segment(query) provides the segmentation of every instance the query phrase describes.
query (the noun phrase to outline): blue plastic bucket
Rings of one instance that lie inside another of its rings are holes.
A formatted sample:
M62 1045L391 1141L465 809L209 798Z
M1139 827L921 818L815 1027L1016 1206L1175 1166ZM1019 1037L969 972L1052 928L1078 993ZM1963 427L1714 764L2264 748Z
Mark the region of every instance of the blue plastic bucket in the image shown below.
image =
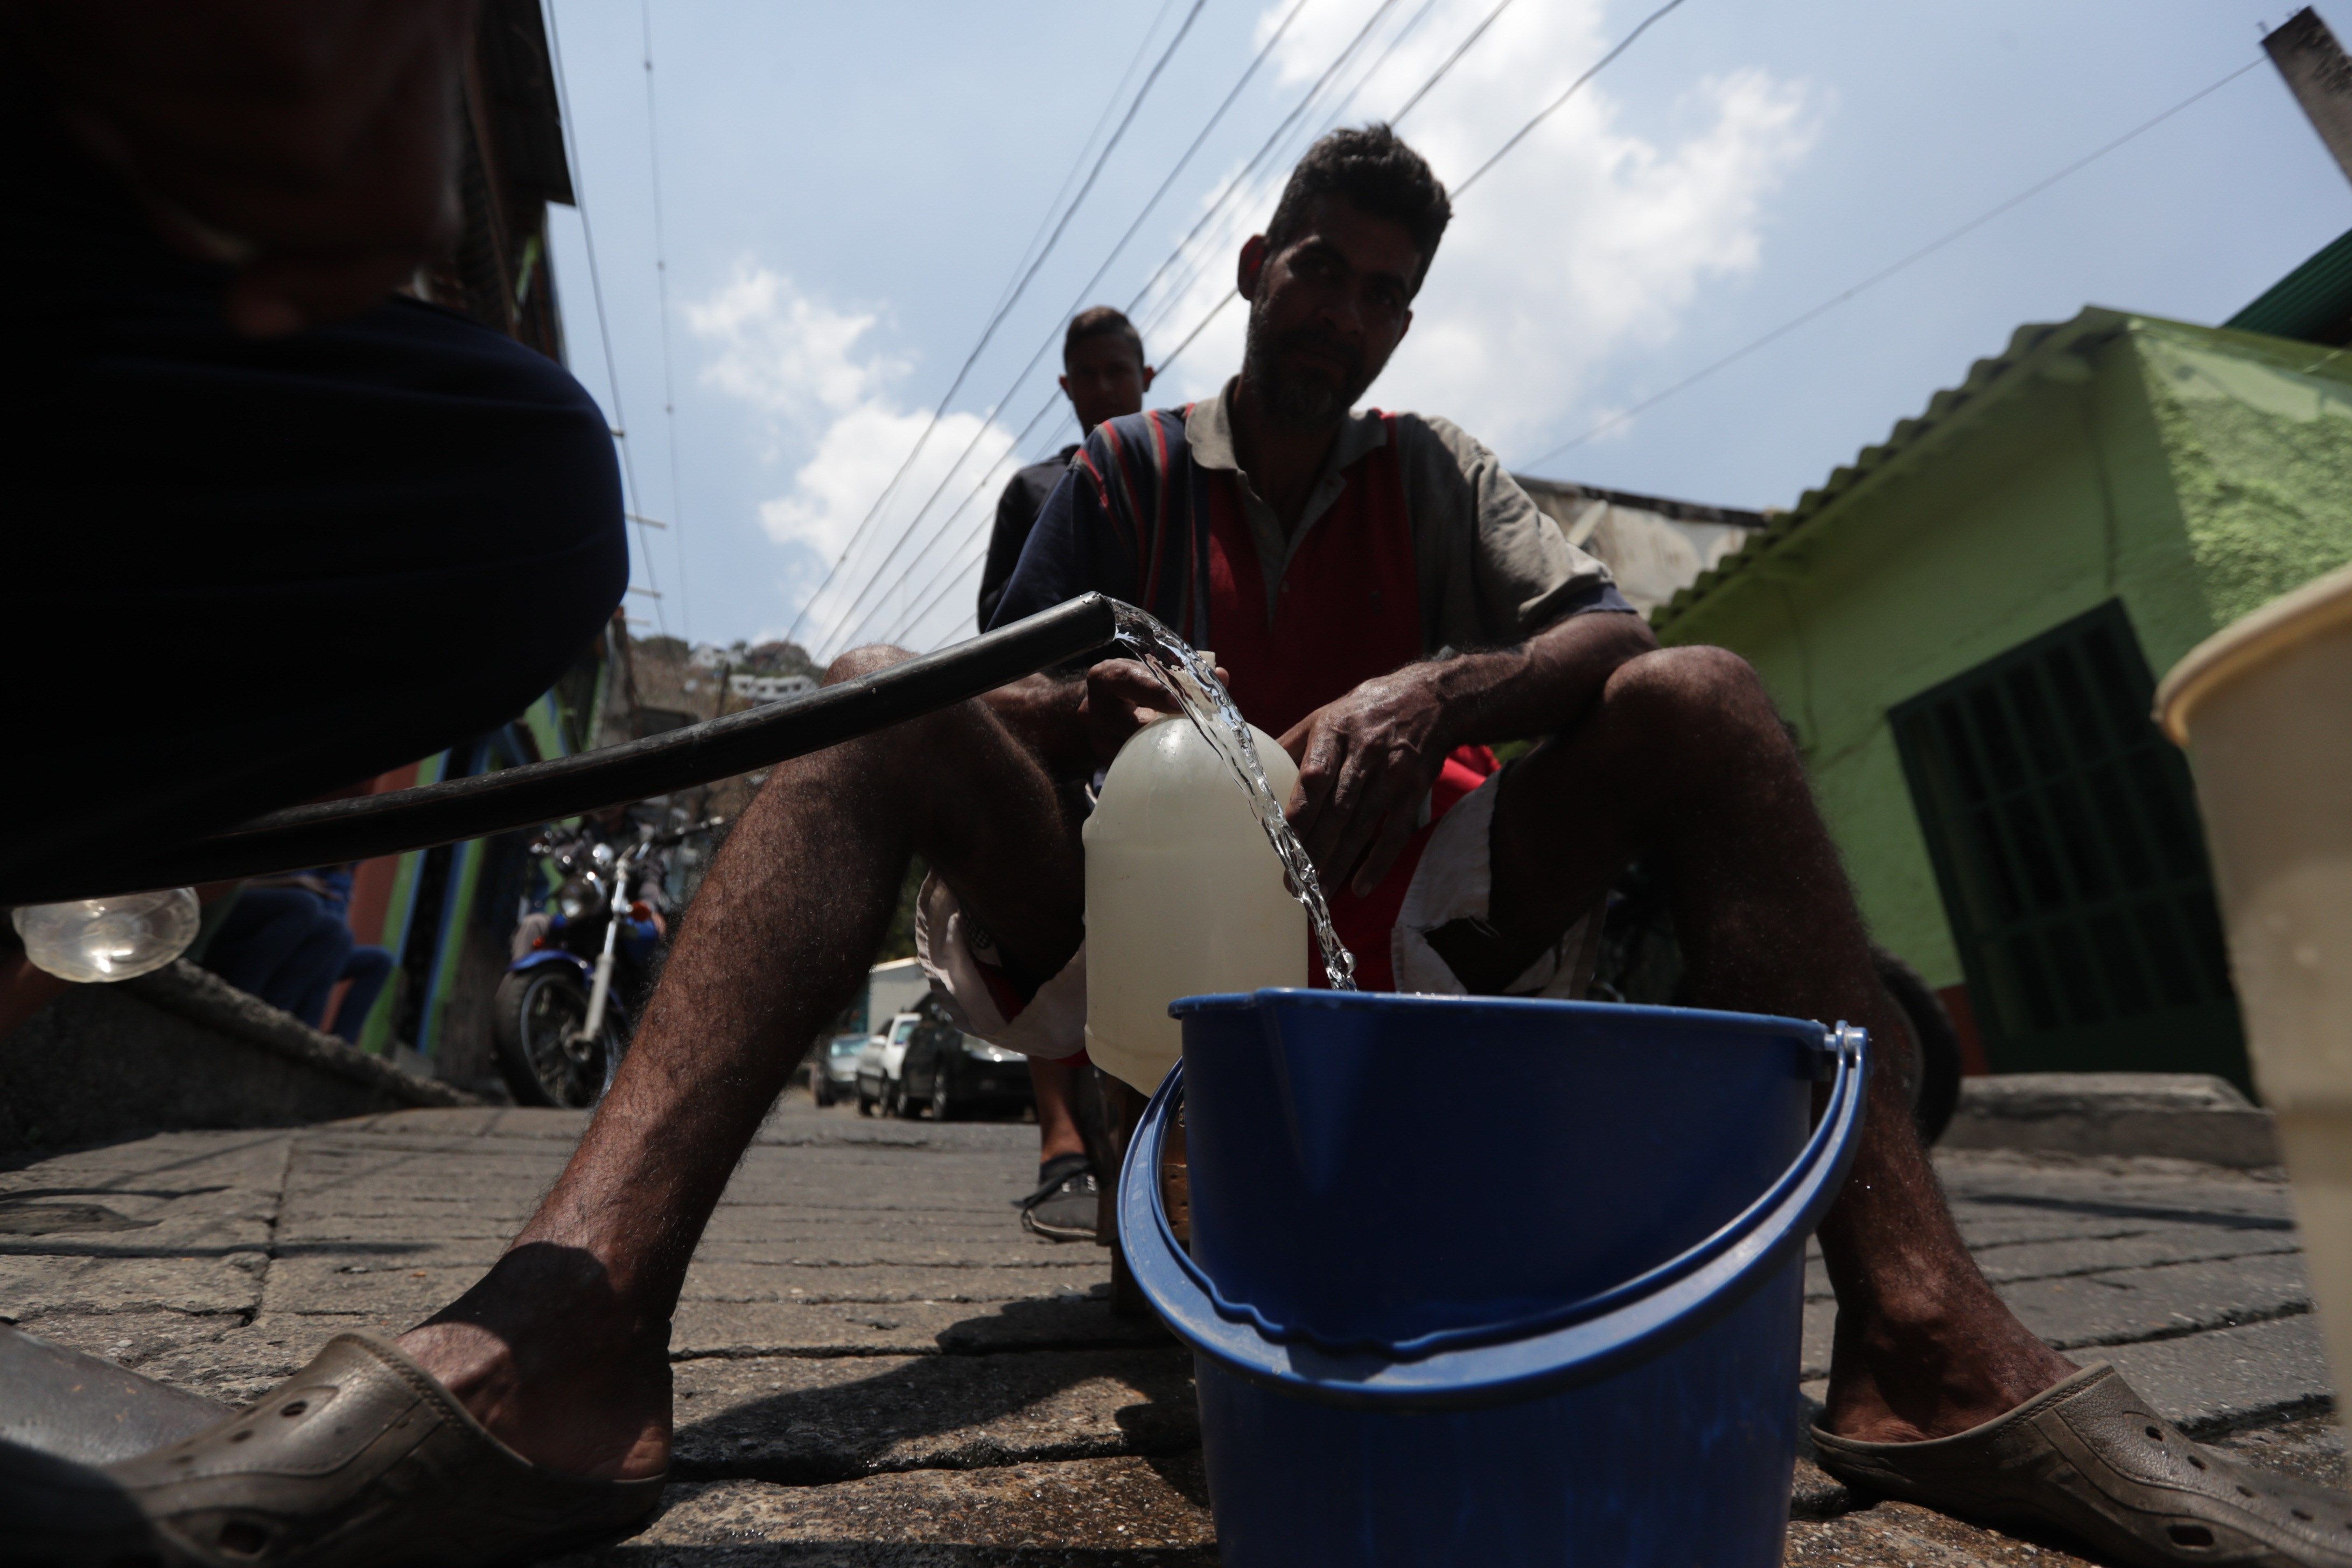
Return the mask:
M1120 1176L1119 1228L1139 1285L1195 1355L1208 1482L1226 1568L1576 1564L1582 1568L1771 1568L1780 1560L1795 1442L1803 1241L1841 1185L1863 1122L1864 1032L1779 1017L1602 1005L1271 990L1180 1000L1184 1058L1150 1102ZM1185 1103L1192 1220L1189 1256L1171 1233L1156 1175L1169 1123Z

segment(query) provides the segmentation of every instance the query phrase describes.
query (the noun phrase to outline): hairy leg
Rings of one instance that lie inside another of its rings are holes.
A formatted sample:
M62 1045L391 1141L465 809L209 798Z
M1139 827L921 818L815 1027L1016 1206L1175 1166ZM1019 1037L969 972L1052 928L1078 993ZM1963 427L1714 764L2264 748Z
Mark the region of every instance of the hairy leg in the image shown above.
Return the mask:
M1862 1143L1844 1191L1820 1229L1823 1253L1840 1306L1825 1424L1842 1436L1897 1442L1949 1435L1998 1415L2064 1377L2074 1367L2030 1334L1999 1300L1965 1249L1916 1135L1908 1105L1916 1052L1903 1014L1875 978L1861 918L1795 752L1753 670L1721 649L1692 648L1651 652L1620 668L1589 719L1523 760L1505 780L1494 826L1492 923L1503 935L1494 972L1513 977L1580 914L1594 907L1612 879L1636 855L1655 856L1666 870L1693 1001L1698 1005L1859 1023L1872 1033L1875 1065Z
M911 855L920 851L990 928L1013 967L1044 977L1065 963L1082 937L1083 866L1075 802L984 704L966 703L779 766L729 838L691 908L614 1083L558 1182L485 1279L400 1342L498 1435L532 1460L564 1472L613 1478L656 1474L667 1465L670 1431L668 1326L693 1250L740 1157L808 1046L849 1001L883 935ZM904 658L891 650L863 650L836 662L827 680L845 679Z

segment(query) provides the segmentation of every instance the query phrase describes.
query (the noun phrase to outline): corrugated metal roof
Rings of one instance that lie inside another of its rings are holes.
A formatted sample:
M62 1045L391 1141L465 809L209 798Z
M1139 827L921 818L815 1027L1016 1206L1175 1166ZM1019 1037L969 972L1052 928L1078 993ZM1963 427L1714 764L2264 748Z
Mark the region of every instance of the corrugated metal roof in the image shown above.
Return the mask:
M1767 513L1765 524L1740 548L1653 613L1651 624L1662 630L1725 582L1779 551L1835 502L2025 381L2020 371L2028 360L2052 360L2077 342L2120 329L2129 318L2116 311L2091 307L2066 322L2029 324L2017 329L2002 353L1976 362L1960 385L1937 392L1921 415L1897 422L1885 441L1863 449L1851 463L1836 468L1820 487L1809 490L1787 512Z
M1515 474L1511 476L1521 488L1538 500L1551 496L1600 501L1654 513L1676 521L1710 523L1748 528L1762 527L1769 513L1610 489L1583 483Z
M2224 323L2226 327L2339 347L2352 340L2352 231L2348 231L2305 261Z

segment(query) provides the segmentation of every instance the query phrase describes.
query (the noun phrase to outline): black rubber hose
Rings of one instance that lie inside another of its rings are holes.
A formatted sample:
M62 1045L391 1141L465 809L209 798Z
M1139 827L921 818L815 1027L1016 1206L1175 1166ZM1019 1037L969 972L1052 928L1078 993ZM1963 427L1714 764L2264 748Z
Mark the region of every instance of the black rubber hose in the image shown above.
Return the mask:
M962 644L812 693L618 746L389 794L299 805L257 816L230 829L173 847L37 876L26 885L0 887L0 906L47 903L268 874L398 853L532 826L723 778L797 757L951 705L1044 669L1101 650L1114 639L1115 601L1091 593Z

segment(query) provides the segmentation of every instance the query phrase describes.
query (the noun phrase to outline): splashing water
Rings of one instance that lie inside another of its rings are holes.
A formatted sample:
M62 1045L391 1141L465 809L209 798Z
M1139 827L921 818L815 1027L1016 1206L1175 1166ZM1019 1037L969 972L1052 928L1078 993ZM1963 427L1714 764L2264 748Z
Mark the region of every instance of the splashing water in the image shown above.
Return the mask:
M1355 990L1353 956L1339 938L1317 872L1265 777L1248 725L1207 662L1152 616L1124 604L1114 604L1116 641L1136 655L1176 701L1195 730L1223 757L1286 873L1293 896L1307 909L1323 958L1328 984L1334 990Z

